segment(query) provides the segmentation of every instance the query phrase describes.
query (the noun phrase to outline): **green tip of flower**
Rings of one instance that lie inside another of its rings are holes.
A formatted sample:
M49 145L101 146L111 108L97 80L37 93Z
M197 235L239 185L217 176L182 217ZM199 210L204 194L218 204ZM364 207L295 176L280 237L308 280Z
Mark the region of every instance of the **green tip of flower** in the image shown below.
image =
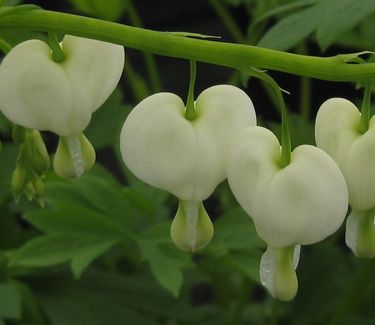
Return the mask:
M96 157L94 148L86 137L81 133L78 137L70 137L60 138L57 150L54 159L53 164L56 174L62 177L67 178L75 179L80 177L94 165Z
M347 220L346 227L346 241L347 245L353 252L357 257L362 258L366 258L370 259L375 257L375 219L373 211L365 212L361 212L353 211L350 215Z
M184 250L194 252L201 249L208 244L212 237L214 232L213 225L202 203L203 202L195 203L180 201L178 210L171 226L171 238L176 246Z
M262 284L267 288L273 297L283 301L290 301L296 296L298 289L298 282L295 270L298 263L300 246L295 246L279 248L275 248L268 246L266 251L262 256L260 268L260 276Z

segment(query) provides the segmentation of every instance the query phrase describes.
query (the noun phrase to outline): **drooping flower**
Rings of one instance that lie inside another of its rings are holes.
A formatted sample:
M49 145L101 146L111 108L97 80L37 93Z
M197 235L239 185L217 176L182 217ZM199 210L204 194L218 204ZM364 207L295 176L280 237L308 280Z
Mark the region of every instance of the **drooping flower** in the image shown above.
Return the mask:
M210 239L213 233L212 224L201 203L211 195L217 185L226 178L226 171L227 153L237 132L246 127L256 124L255 112L250 98L241 89L228 85L219 85L207 89L198 96L195 105L197 117L192 120L185 119L185 106L180 97L171 93L158 93L147 98L136 106L125 121L121 135L121 152L125 163L136 176L145 182L155 187L168 191L180 199L181 203L172 228L172 238L179 247L188 250L195 250L204 246ZM206 234L204 240L199 236L199 232ZM182 215L186 222L181 221ZM180 226L184 224L189 226Z
M15 46L6 56L0 66L0 109L6 117L14 123L27 128L52 131L60 136L75 136L84 131L90 121L92 113L100 107L113 91L121 76L124 64L124 50L122 46L95 40L66 35L61 43L65 58L62 62L55 62L52 57L51 49L45 42L35 39L26 41Z
M229 156L228 169L228 181L231 189L240 204L253 220L258 234L267 243L268 248L261 261L261 279L272 295L283 300L290 300L295 296L298 285L297 279L294 271L298 263L299 245L307 245L321 241L338 229L344 220L348 205L348 193L344 178L337 165L330 156L320 149L310 145L303 145L295 148L291 155L290 163L282 168L280 164L280 154L281 150L279 142L273 132L261 127L253 127L245 130L237 137Z
M337 163L340 167L345 178L349 191L349 202L352 209L351 215L348 217L346 231L346 240L347 244L357 256L364 257L375 257L375 148L375 118L371 117L368 130L361 130L361 114L355 105L349 101L343 98L331 98L323 103L319 110L316 118L315 131L315 136L317 145L328 153Z

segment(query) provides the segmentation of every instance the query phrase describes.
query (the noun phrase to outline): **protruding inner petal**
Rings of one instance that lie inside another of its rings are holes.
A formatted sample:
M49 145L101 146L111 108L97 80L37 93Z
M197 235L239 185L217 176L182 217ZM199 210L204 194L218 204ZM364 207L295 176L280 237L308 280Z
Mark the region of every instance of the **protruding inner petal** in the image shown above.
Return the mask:
M58 147L55 155L54 162L54 169L57 174L62 177L69 178L79 178L83 173L91 168L95 162L95 151L91 144L88 140L82 133L74 137L61 137L59 141Z
M76 177L78 178L82 176L84 172L84 164L82 155L82 151L80 139L77 137L66 137L65 141L66 141L68 148L72 161Z
M201 202L194 202L180 201L178 210L171 226L171 237L176 246L184 250L191 251L195 251L204 247L211 239L213 235L213 226L211 221Z
M300 253L300 245L278 248L268 246L266 251L261 258L260 269L260 275L261 283L266 287L273 297L286 301L292 300L296 295L298 287L298 282L295 270L298 265Z
M373 211L367 212L363 212L353 211L350 215L347 220L346 227L346 244L353 252L357 257L368 258L375 258L375 217Z

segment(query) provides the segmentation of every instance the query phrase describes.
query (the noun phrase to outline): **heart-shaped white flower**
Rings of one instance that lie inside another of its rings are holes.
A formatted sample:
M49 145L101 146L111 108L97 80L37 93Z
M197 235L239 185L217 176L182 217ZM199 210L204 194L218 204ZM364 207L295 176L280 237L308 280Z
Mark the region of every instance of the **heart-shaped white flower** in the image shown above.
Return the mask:
M240 204L254 221L260 237L273 247L282 247L299 244L305 245L314 243L322 240L337 230L343 221L347 210L348 196L345 180L338 167L331 157L322 150L310 145L303 145L296 148L292 153L290 164L283 168L279 166L278 162L280 155L280 145L275 135L265 128L257 127L245 130L233 145L228 166L228 179L230 187Z
M255 112L250 98L240 89L229 85L219 85L207 89L200 94L196 101L195 106L198 117L190 122L185 117L185 106L180 97L171 93L158 93L147 98L136 106L125 121L121 134L121 151L124 162L135 175L145 182L155 187L166 190L183 201L197 202L207 199L218 184L226 178L226 168L227 152L237 132L246 127L256 124Z
M66 35L61 44L66 59L58 63L53 60L50 47L44 42L35 39L23 42L14 47L6 56L0 66L0 108L6 117L16 124L32 129L45 130L51 131L61 136L76 136L84 130L90 121L92 113L100 107L116 87L122 73L124 62L124 50L122 46L95 40Z
M358 211L366 211L375 208L375 119L373 116L370 122L369 128L363 135L360 131L360 124L361 114L355 105L351 102L343 98L331 98L322 104L317 114L315 128L315 135L317 146L326 151L337 163L340 167L346 180L349 191L349 198L351 207Z
M203 247L211 239L213 232L212 224L201 202L210 196L218 184L226 178L226 166L229 150L235 135L242 129L256 124L256 118L253 105L249 97L241 89L228 85L219 85L207 89L200 94L195 103L195 108L197 116L193 121L185 118L185 106L180 97L171 93L158 93L147 98L136 106L125 121L121 134L120 144L122 156L126 165L138 178L151 185L170 192L180 199L180 206L172 225L171 230L172 239L179 248L193 251Z
M375 120L374 116L370 119L369 128L365 132L361 131L360 124L361 114L355 105L349 101L343 98L331 98L322 104L317 114L315 128L315 136L317 145L328 153L337 163L340 167L347 183L349 191L349 201L352 209L352 213L348 218L346 230L346 241L349 246L357 256L366 257L375 257L375 226L374 222L375 208Z
M344 178L339 168L332 158L322 150L310 145L302 145L292 151L290 163L284 167L280 167L280 144L273 132L261 127L253 127L245 130L236 138L229 156L228 169L228 180L231 190L242 207L254 221L258 235L268 244L268 249L262 258L261 267L261 279L272 295L284 300L291 300L296 293L298 285L294 270L298 262L298 245L312 244L322 240L337 230L344 220L348 206L348 192Z

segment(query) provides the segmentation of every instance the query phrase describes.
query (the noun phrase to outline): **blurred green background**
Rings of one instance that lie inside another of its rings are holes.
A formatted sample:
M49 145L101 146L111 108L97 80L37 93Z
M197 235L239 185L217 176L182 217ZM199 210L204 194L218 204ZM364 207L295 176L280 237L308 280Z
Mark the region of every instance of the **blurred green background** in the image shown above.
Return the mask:
M138 180L125 168L119 154L119 133L126 116L138 101L158 91L174 92L185 100L189 81L189 61L156 56L126 48L126 62L123 76L118 88L96 114L85 133L97 150L97 165L77 182L58 178L51 170L45 174L45 209L24 197L16 205L9 186L19 148L11 140L12 124L0 116L0 134L3 147L0 153L0 324L116 325L127 324L375 324L375 261L356 259L345 245L343 226L336 234L319 244L303 247L298 269L299 291L294 301L286 303L273 299L259 283L259 260L266 246L257 236L252 222L235 201L225 181L204 204L214 222L215 234L211 243L201 251L192 255L174 248L169 237L169 228L178 204L177 199ZM244 43L303 54L326 56L375 49L375 0L215 0L193 1L70 0L66 1L24 1L48 9L84 15L162 31L182 31L221 36L220 41ZM285 98L289 110L293 147L302 143L314 144L313 126L316 112L322 102L328 98L341 96L359 104L363 92L355 83L336 83L309 79L270 71L282 88L290 92ZM198 62L196 96L205 88L217 84L230 83L245 89L253 101L261 124L279 133L279 114L271 91L262 83L230 69ZM46 36L29 30L1 28L0 37L14 45L26 39ZM52 154L57 142L56 136L44 132L44 139ZM17 5L23 1L8 0L5 5Z

